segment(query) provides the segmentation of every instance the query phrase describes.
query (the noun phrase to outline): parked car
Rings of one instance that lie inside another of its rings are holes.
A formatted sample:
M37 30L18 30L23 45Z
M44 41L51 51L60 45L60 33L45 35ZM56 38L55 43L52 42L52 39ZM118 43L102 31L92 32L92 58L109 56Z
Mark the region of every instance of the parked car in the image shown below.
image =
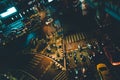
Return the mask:
M111 64L114 66L116 66L120 65L120 51L111 46L107 46L103 48L104 51L106 56Z
M99 63L97 66L97 70L99 74L100 78L100 80L113 80L109 70L107 66L103 63Z

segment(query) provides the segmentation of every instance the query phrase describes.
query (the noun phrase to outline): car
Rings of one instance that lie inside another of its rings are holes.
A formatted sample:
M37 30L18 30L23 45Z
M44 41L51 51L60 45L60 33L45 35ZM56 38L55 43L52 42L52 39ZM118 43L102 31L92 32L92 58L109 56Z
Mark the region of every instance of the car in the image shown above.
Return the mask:
M105 66L107 65L103 63L99 63L97 66L97 70L100 78L100 80L113 80L109 70L107 66Z
M82 58L82 62L86 62L86 57L84 55Z
M70 78L72 79L70 80L78 80L80 74L81 74L79 69L77 68L70 68L72 69L68 70Z
M107 46L103 48L104 51L106 56L111 64L114 66L119 66L120 64L120 51L115 48L111 46Z
M70 62L70 61L67 57L66 61L66 65L69 66Z
M53 18L48 18L46 22L44 23L47 25L53 22Z
M69 53L69 56L72 57L72 53Z
M87 67L83 66L81 69L82 75L84 78L87 77Z

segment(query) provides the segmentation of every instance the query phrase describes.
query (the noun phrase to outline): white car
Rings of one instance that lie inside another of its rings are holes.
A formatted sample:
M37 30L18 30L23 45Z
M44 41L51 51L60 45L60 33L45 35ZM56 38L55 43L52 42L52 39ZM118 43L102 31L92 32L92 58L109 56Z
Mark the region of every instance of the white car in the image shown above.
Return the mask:
M53 18L51 18L47 19L48 20L44 23L47 25L53 22Z

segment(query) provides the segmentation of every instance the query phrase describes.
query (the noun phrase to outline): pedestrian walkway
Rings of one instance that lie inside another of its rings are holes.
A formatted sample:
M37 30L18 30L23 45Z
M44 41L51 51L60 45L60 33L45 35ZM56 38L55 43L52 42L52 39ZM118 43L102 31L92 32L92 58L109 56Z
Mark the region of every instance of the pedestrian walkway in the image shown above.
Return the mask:
M37 78L38 79L43 76L48 69L52 64L53 61L51 59L44 56L38 55L39 54L35 55L34 55L31 61L28 61L30 62L26 65L22 67L22 71L23 70L31 74Z
M67 71L62 71L56 76L55 76L53 80L68 80L68 78L66 72Z
M75 33L77 34L70 35L66 37L65 38L66 44L69 43L73 43L78 41L87 39L88 37L86 33Z
M30 74L30 73L28 73L22 70L13 71L12 74L15 78L10 78L10 80L38 80L37 78ZM15 79L16 78L16 79Z
M97 41L96 39L92 39L90 40L86 40L86 43L88 43L92 45L94 45L98 42Z

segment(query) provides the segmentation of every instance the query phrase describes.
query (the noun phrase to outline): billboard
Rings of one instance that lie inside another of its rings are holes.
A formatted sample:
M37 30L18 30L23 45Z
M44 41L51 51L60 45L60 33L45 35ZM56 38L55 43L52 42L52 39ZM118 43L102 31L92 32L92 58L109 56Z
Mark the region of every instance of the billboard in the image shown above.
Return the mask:
M3 18L8 16L18 11L16 9L15 7L10 7L12 8L7 9L7 11L0 14L0 18L1 16Z
M54 0L48 0L48 2L52 2Z

